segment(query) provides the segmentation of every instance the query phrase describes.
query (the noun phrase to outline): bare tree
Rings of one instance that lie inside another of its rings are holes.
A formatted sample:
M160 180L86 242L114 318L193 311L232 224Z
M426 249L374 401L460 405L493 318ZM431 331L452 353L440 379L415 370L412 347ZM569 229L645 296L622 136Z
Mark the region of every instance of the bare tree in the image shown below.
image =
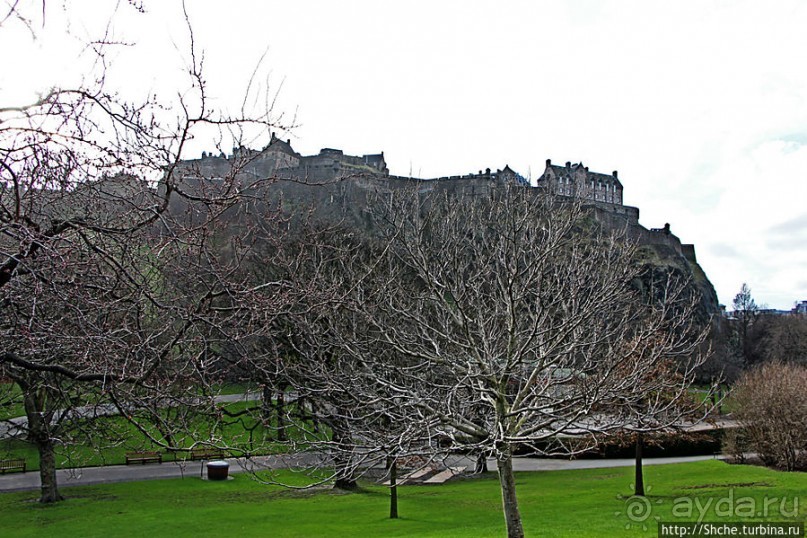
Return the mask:
M193 35L188 22L190 58L187 87L180 90L176 102L168 103L150 97L139 103L125 101L109 87L102 55L110 44L102 41L92 44L101 59L79 88L53 88L32 103L0 107L0 335L0 370L20 388L26 411L28 435L40 450L43 503L61 499L55 480L54 445L65 440L67 417L87 418L73 410L103 402L126 414L136 405L156 410L180 402L198 402L199 391L190 384L205 381L204 362L218 324L241 313L231 306L233 296L243 293L239 254L228 259L213 240L216 225L227 212L244 208L239 172L250 156L229 159L226 173L217 172L215 179L182 164L187 142L201 131L215 130L239 146L238 134L259 127L267 136L274 123L271 109L244 116L219 115L210 106ZM14 2L7 17L25 20ZM171 447L171 439L161 438L160 443Z
M125 235L126 244L119 243L120 237L95 238L90 249L78 232L62 234L48 245L48 255L39 255L25 262L25 274L17 276L2 289L5 306L1 327L4 342L2 372L20 387L27 417L26 436L39 450L43 503L61 499L56 485L54 451L56 445L68 445L77 426L98 417L100 408L109 413L116 384L153 379L158 363L173 353L173 346L185 330L180 322L156 324L154 318L170 310L179 314L173 303L160 302L162 297L153 290L158 260L143 261L145 243L135 243L132 234Z
M741 357L743 363L746 367L754 363L753 334L754 325L759 317L759 308L752 296L750 287L744 282L733 300L734 332L733 344L735 352Z
M776 362L762 364L757 368L746 373L735 386L732 396L736 406L735 415L740 422L747 436L751 449L757 452L766 465L779 467L789 471L801 469L807 464L807 401L804 397L807 386L807 368L801 365Z
M682 399L701 357L692 355L702 336L690 323L694 306L682 283L670 281L655 290L655 301L645 300L634 285L641 275L633 247L617 235L605 235L577 204L523 188L500 187L478 197L445 194L388 193L378 199L375 224L382 246L372 255L349 264L339 261L343 286L350 290L339 305L340 315L329 312L318 320L328 329L318 332L320 344L338 352L341 361L324 372L343 382L352 379L342 390L352 395L356 410L380 407L394 423L409 424L437 450L446 445L475 454L493 454L498 466L508 536L523 536L512 463L515 453L557 454L578 451L594 444L599 436L633 425L652 431L676 416L670 403ZM666 377L672 360L677 374Z
M716 390L716 384L704 393L691 393L688 389L694 378L690 375L682 375L678 362L674 358L658 359L655 371L643 382L646 392L644 397L638 399L632 398L625 403L630 412L629 418L622 430L631 437L634 447L634 496L645 496L645 482L643 470L643 454L648 434L659 432L684 434L685 428L701 421L708 417L718 403L712 401L712 396ZM693 335L693 340L703 339L706 334L705 331ZM650 353L657 353L651 338L649 340Z
M271 322L263 324L263 330L244 339L232 338L228 359L244 378L262 384L267 399L275 399L247 410L277 435L270 442L284 442L292 465L302 464L314 471L308 486L330 483L337 489L354 490L358 488L357 479L365 473L385 468L391 480L391 517L397 517L397 489L394 481L400 457L424 454L434 456L427 439L417 422L402 421L398 414L389 412L383 399L367 397L366 383L355 376L363 371L355 363L355 357L341 348L335 330L360 332L360 319L346 306L359 299L354 279L359 273L371 271L372 261L384 247L358 230L337 223L305 219L290 223L291 230L282 242L262 241L251 264L256 290L241 307L262 319L263 300L277 293L278 287L265 287L264 283L276 282L290 294L285 310L272 309ZM263 471L257 479L276 483L279 478ZM272 231L265 238L280 236ZM258 464L253 470L266 470ZM423 466L430 461L418 460ZM288 396L287 404L279 404Z
M759 315L752 329L749 333L750 347L753 351L754 361L765 362L775 362L807 364L807 316L799 314L777 315Z

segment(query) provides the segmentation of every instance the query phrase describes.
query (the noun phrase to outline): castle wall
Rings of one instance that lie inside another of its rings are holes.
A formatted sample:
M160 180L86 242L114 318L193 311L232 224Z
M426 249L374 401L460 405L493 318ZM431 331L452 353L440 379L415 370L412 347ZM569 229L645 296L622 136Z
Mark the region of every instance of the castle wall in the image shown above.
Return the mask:
M689 261L693 263L697 263L694 244L681 244L683 256Z
M678 237L670 232L668 228L650 230L639 224L638 220L639 214L638 208L626 206L607 207L601 204L590 206L593 210L592 214L597 221L611 229L624 230L627 238L642 245L651 245L662 248L676 255L684 257L692 263L696 263L695 246L690 244L683 245Z
M415 184L421 193L448 191L458 194L476 196L489 194L491 189L503 183L526 184L525 180L508 168L494 172L489 169L477 174L449 176L426 180L389 175L382 154L358 156L346 155L339 149L325 148L318 155L302 156L293 151L289 142L282 141L273 135L272 143L261 151L236 147L230 157L206 155L201 159L185 161L183 166L188 177L206 178L210 180L229 178L234 172L244 185L249 185L257 179L276 178L291 180L282 190L294 189L290 186L293 182L312 183L322 186L331 183L318 198L327 203L337 203L347 207L356 196L364 199L371 190L380 192L408 188ZM629 237L642 243L666 247L694 262L695 258L694 246L682 246L678 238L667 230L648 230L639 224L639 208L622 205L623 189L615 171L610 175L591 172L581 164L552 165L547 159L547 168L538 183L538 188L547 188L559 195L582 199L596 209L594 216L612 229L624 228Z

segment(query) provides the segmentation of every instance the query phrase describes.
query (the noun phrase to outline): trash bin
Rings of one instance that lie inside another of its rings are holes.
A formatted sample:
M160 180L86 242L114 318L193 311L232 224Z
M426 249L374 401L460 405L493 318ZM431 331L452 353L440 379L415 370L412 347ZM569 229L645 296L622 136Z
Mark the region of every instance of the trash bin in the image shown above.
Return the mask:
M226 480L228 477L229 464L227 461L219 460L214 461L207 462L207 471L209 480Z

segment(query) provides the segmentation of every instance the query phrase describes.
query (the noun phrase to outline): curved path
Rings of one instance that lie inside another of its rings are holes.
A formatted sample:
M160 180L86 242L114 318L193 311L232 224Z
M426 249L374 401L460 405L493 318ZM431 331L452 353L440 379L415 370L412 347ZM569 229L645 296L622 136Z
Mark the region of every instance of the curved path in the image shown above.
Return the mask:
M57 470L57 480L60 487L158 479L179 478L198 479L205 475L204 461L184 461L139 465L117 465ZM635 459L597 459L571 460L540 458L515 458L514 471L547 471L623 467L632 467ZM254 468L286 468L292 466L303 466L315 464L316 457L312 456L309 462L304 456L271 456L257 457L247 461L236 458L228 459L231 474L241 473ZM35 490L40 488L39 471L29 471L24 473L17 472L0 475L0 492ZM667 458L644 458L643 465L669 464L722 458L722 456L692 456ZM28 425L23 417L0 422L0 438L19 434L19 429ZM690 431L698 431L716 428L736 427L736 422L723 419L714 424L702 423L685 428ZM221 402L249 401L259 399L259 393L249 393L220 396L215 399ZM462 456L457 456L444 461L447 466L473 469L475 460ZM487 464L490 469L496 469L496 460L489 459ZM92 413L98 413L98 408L93 408ZM81 410L88 415L90 410ZM113 414L111 408L107 414Z
M195 461L191 462L136 465L118 465L99 467L89 467L56 471L59 488L72 486L172 478L200 479L205 474L203 462ZM622 459L567 460L540 458L517 458L514 462L514 471L551 471L601 468L628 467L634 466L634 458ZM0 492L22 491L40 489L39 471L29 471L24 473L13 473L0 475ZM291 466L303 466L307 463L303 457L266 456L252 459L248 465L264 468L285 468ZM721 456L693 456L689 457L659 458L646 458L642 461L644 465L670 464L724 458ZM230 474L246 472L244 460L234 458L226 460L230 463ZM474 460L458 455L455 460L445 462L449 465L473 468ZM489 469L496 469L495 460L488 460Z

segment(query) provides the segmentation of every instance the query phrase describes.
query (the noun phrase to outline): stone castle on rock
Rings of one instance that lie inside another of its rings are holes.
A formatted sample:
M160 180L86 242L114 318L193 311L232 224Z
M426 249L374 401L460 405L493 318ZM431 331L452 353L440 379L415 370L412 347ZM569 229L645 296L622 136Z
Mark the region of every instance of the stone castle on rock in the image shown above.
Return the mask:
M351 190L391 189L416 182L420 191L447 188L469 194L483 194L495 185L509 183L530 186L529 181L508 166L493 171L489 168L475 173L427 179L390 175L383 152L358 156L348 155L339 149L325 148L315 155L304 156L293 149L290 139L284 140L272 133L269 144L261 150L234 148L231 155L202 152L202 159L185 161L186 174L209 178L224 177L237 172L244 184L267 177L280 182L338 186L338 192L329 194L329 203L342 199L344 203L349 203ZM628 226L630 236L645 244L663 244L695 263L694 245L682 244L671 232L668 224L661 228L646 229L639 224L639 208L623 205L623 186L616 171L606 174L591 171L582 163L557 165L547 158L544 172L537 180L535 187L558 195L576 198L596 209L595 214L599 221L608 221L613 226Z
M645 262L657 267L674 268L690 278L701 294L703 310L707 314L718 310L717 295L697 261L693 244L684 244L671 232L670 225L649 229L639 224L639 209L623 204L623 186L616 171L606 174L591 171L581 163L557 165L547 158L544 171L534 185L508 166L493 171L489 168L475 173L426 179L391 175L383 152L358 156L348 155L339 149L325 148L315 155L302 155L293 149L290 140L282 140L273 133L268 145L262 149L234 148L230 155L203 152L201 159L183 161L181 175L192 182L194 176L203 182L231 180L245 189L260 181L268 182L273 192L280 195L284 210L303 211L315 207L319 211L339 217L351 214L360 219L361 208L372 192L387 192L405 187L415 188L422 193L446 191L464 195L483 195L502 184L514 184L580 200L590 210L589 214L606 229L621 230L640 246Z
M370 192L383 192L415 185L419 192L436 192L443 190L469 195L482 195L501 184L513 184L545 190L554 194L581 200L596 220L609 229L624 230L628 238L653 252L649 256L666 264L679 266L703 284L702 291L708 303L707 308L717 308L716 294L697 262L693 244L683 244L671 231L668 223L662 227L649 229L639 224L639 209L623 204L623 187L616 170L609 174L593 172L581 163L557 165L547 158L545 169L534 186L524 177L507 166L494 172L489 168L475 173L426 179L391 175L383 152L358 156L348 155L339 149L325 148L315 155L304 156L294 150L290 140L282 140L273 133L268 145L261 150L235 147L230 155L203 152L201 159L184 161L183 172L184 178L235 179L245 187L262 180L272 181L272 187L283 196L284 207L306 207L300 200L305 200L321 209L326 207L337 214L345 214L356 209Z
M245 178L270 178L316 183L355 179L373 179L378 183L421 181L425 185L434 185L449 182L456 188L470 187L475 192L498 183L512 183L529 186L528 180L507 166L494 172L489 169L469 174L426 179L390 175L383 152L358 156L347 155L340 149L324 148L317 155L303 156L292 148L290 140L282 140L272 133L270 143L261 150L234 148L230 156L203 152L200 160L185 161L188 167L206 177L223 176L235 170ZM547 158L545 171L537 181L537 186L548 189L555 194L578 198L625 215L632 214L631 207L624 211L616 208L623 207L623 188L616 171L609 175L592 172L581 163L575 165L568 161L565 166L554 165ZM638 209L634 215L638 223Z

